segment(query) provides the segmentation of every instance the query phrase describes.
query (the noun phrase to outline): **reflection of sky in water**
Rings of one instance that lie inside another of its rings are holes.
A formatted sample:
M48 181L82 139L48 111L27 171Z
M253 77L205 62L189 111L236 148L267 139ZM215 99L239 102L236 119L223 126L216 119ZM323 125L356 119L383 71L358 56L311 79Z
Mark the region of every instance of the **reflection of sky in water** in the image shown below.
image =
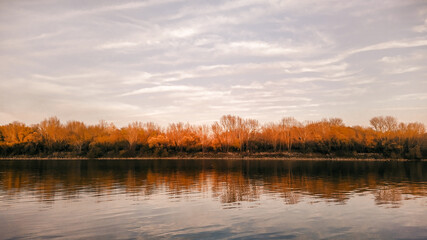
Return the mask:
M310 163L279 163L279 167L268 163L253 164L234 162L230 164L221 163L212 168L199 168L199 162L183 165L165 163L160 167L148 162L142 163L138 162L134 166L127 163L81 166L68 165L64 168L44 163L37 165L1 166L0 170L0 235L5 239L13 237L31 238L40 237L95 238L195 238L290 238L349 238L353 239L380 238L386 239L399 238L427 238L427 213L426 182L422 173L427 163L399 163L393 166L386 162L349 164L340 166L341 171L328 171L335 168L334 164ZM328 166L329 170L312 170ZM414 168L414 164L420 171L408 171Z

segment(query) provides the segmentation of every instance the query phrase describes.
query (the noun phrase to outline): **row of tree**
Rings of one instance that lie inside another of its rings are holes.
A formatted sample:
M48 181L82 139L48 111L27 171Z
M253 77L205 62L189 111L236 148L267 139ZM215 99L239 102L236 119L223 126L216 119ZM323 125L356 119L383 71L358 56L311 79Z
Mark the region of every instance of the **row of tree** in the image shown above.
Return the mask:
M353 126L346 126L341 119L337 118L324 119L320 121L306 122L302 123L291 117L283 118L280 122L263 124L253 119L246 119L236 116L227 115L210 125L193 125L186 123L173 123L164 128L152 122L147 123L135 122L119 129L114 124L103 121L95 125L87 125L79 121L70 121L64 124L56 117L52 117L32 126L28 126L22 123L16 122L0 126L0 156L6 157L15 156L92 157L126 157L143 156L147 157L172 156L190 154L201 154L234 152L244 154L264 153L268 152L272 153L314 153L341 156L357 156L364 153L376 153L388 158L403 158L418 159L427 157L427 136L424 125L418 122L410 123L400 123L393 117L375 117L370 120L371 127Z

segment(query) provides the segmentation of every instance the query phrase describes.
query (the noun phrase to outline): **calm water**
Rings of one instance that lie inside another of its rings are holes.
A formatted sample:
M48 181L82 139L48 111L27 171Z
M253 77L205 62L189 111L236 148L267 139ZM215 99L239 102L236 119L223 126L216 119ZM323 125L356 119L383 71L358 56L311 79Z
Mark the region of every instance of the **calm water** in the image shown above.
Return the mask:
M81 161L71 160L49 161L30 160L26 161L0 161L0 239L7 239L225 239L427 239L427 162L285 161L177 160L135 160Z

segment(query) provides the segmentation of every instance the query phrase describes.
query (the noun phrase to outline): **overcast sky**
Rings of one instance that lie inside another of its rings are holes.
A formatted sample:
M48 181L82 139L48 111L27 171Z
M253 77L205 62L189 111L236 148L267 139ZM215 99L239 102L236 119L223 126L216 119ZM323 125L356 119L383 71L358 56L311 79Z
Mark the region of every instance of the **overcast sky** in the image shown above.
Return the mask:
M179 121L198 124L218 120L222 115L229 114L258 119L262 122L277 121L286 116L293 116L299 120L316 120L326 117L340 117L349 125L368 125L372 116L391 115L404 122L417 121L427 123L427 0L317 1L246 0L242 1L165 1L155 0L151 1L21 0L10 1L0 0L0 124L16 121L35 123L54 115L63 120L81 120L91 124L103 119L121 126L133 121L153 121L163 125Z

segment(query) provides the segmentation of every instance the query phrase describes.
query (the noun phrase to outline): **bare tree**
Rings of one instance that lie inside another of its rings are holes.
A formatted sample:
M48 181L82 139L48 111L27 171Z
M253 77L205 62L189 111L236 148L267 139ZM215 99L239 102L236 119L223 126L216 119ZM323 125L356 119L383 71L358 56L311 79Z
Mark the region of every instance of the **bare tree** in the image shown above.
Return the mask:
M282 138L285 143L287 147L288 151L292 151L291 150L293 142L293 137L292 135L293 131L292 131L294 127L298 126L300 124L295 118L291 117L286 117L281 120L281 124L280 125L282 134Z

